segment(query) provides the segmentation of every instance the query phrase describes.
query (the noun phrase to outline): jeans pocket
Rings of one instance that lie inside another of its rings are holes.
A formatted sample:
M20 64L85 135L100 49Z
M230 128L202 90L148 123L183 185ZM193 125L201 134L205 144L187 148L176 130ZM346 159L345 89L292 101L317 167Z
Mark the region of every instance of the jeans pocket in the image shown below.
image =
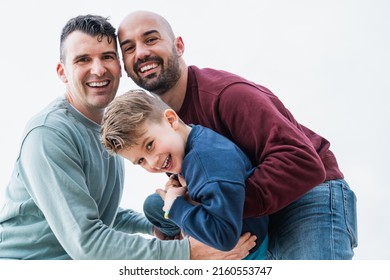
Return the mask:
M351 238L351 244L352 248L353 248L357 247L358 243L357 217L357 206L356 208L357 199L355 193L351 190L347 184L342 186L344 201L344 206L345 212L344 210L345 216L346 226Z

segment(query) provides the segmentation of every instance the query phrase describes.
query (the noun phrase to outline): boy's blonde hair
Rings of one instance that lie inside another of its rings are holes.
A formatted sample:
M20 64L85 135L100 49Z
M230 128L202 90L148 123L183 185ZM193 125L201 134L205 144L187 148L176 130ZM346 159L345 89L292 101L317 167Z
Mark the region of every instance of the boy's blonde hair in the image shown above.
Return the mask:
M140 89L135 90L131 90L115 98L108 106L104 115L101 130L102 143L110 153L116 153L125 148L137 145L140 138L146 131L146 130L143 126L146 121L160 123L163 118L165 110L170 108L167 104L162 101L159 97Z

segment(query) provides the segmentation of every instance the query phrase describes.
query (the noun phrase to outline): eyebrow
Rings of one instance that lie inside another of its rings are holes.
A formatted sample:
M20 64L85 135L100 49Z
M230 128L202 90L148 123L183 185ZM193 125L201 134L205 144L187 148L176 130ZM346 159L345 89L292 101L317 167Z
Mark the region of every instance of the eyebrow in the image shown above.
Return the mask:
M74 57L73 61L76 61L82 58L90 57L90 54L80 54L82 55L78 55ZM106 55L110 54L116 56L117 56L117 52L111 51L106 51L108 52L103 52L102 55Z
M89 55L87 54L80 54L82 55L78 55L73 58L73 61L76 61L82 58L89 57Z
M148 137L144 138L144 139L141 144L140 146L142 150L143 148L147 142L148 142L150 137ZM135 165L137 165L137 163L139 159L136 159L135 162L131 162Z
M143 37L145 37L151 34L156 33L160 34L161 33L157 30L152 29L154 30L149 30L143 33ZM121 47L126 44L130 43L133 40L129 39L127 39L121 42L120 43L120 47Z
M112 55L117 56L117 52L113 51L106 51L108 52L103 52L103 55L112 54Z

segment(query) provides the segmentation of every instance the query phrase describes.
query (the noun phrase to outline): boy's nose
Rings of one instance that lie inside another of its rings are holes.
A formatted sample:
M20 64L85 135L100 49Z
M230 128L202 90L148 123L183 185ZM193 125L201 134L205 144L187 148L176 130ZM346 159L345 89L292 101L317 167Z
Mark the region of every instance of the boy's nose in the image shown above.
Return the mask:
M159 157L157 156L152 156L154 157L150 157L148 160L149 165L152 169L159 170L161 169L161 167L159 163Z

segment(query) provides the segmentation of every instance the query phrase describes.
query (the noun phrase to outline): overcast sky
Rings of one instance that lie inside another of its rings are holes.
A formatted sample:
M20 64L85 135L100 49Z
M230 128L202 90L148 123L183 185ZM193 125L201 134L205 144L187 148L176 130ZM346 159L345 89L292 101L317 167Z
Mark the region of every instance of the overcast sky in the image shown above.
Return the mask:
M390 91L390 2L377 0L326 0L321 1L303 0L235 0L191 1L169 0L129 1L114 0L108 1L96 0L92 1L72 0L65 1L3 0L0 4L1 45L0 73L2 108L0 118L1 131L0 145L5 152L0 163L0 188L5 187L9 180L18 149L22 131L29 118L58 96L64 94L64 86L57 76L55 69L59 54L59 37L62 28L69 18L82 14L92 13L110 17L115 28L127 13L136 10L150 10L161 14L169 20L176 34L182 36L186 47L184 57L187 63L231 71L268 87L280 98L300 122L328 139L346 178L358 197L359 246L355 252L355 259L390 259L390 248L388 241L390 234L390 199L389 168L390 150L388 146L390 131L389 95ZM165 175L146 174L141 168L127 164L126 183L122 206L141 211L144 197L165 183ZM135 86L124 73L118 95Z

